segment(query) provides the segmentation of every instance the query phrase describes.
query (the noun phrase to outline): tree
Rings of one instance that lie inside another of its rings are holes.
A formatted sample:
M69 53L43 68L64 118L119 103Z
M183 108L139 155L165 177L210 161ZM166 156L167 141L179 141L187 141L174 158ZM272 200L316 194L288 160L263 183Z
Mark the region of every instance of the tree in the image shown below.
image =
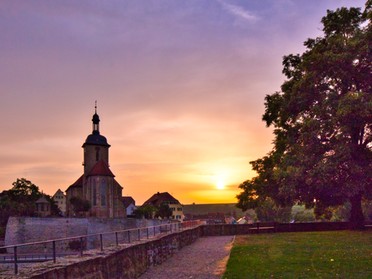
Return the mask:
M140 207L138 207L134 212L134 216L135 214L136 218L141 218L152 219L155 215L157 211L157 209L155 206L151 205L144 205Z
M371 46L372 42L371 13L372 0L368 0L363 14L359 8L341 8L334 11L327 11L327 15L322 19L324 36L305 41L306 51L301 55L291 54L283 58L283 72L287 78L281 87L281 91L265 97L265 111L263 118L267 125L274 127L274 147L267 155L251 163L258 176L241 184L242 193L238 195L238 206L243 209L255 207L267 197L271 198L278 204L284 206L300 202L309 207L314 207L317 212L326 211L328 207L341 205L349 201L351 206L350 217L351 228L363 228L363 214L361 204L363 199L370 200L372 196L372 135Z
M1 222L2 224L7 222L9 216L33 216L35 212L35 202L43 195L39 190L39 188L30 181L24 178L20 178L22 179L18 179L12 184L13 186L10 190L6 190L0 193L0 200Z
M70 202L73 208L73 210L76 215L80 215L85 212L87 212L90 210L91 206L90 202L87 200L82 199L78 197L72 197L70 200Z
M34 184L30 181L24 178L21 178L12 183L13 187L0 193L0 227L5 227L10 216L35 216L36 207L35 203L40 197L44 195L46 199L50 202L51 206L51 215L56 216L61 216L60 210L51 197L40 192L39 187Z
M290 206L286 207L281 207L276 205L274 201L271 198L267 197L266 199L257 206L255 210L258 220L262 222L271 222L273 221L286 223L284 222L289 222L291 218L291 208Z
M158 209L157 207L157 213L156 211L155 217L161 217L162 219L166 218L167 219L171 217L173 213L171 208L170 208L168 204L164 203L162 203L159 207Z

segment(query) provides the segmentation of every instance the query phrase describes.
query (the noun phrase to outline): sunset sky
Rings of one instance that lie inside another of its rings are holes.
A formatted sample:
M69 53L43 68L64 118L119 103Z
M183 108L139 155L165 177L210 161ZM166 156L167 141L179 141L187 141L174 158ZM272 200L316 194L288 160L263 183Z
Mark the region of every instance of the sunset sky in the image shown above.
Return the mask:
M320 19L328 10L343 6L364 6L365 1L306 0L112 0L108 1L86 0L43 1L39 0L1 0L0 8L0 191L11 188L17 178L26 177L51 196L59 188L64 191L83 173L83 151L81 147L92 128L91 121L97 99L101 134L106 136L110 145L110 166L118 182L124 187L123 195L133 197L139 205L156 192L168 191L183 203L220 203L235 202L239 184L254 175L249 162L265 155L271 148L272 132L261 119L264 109L264 96L279 90L284 78L281 64L283 55L304 52L303 42L308 38L322 35Z

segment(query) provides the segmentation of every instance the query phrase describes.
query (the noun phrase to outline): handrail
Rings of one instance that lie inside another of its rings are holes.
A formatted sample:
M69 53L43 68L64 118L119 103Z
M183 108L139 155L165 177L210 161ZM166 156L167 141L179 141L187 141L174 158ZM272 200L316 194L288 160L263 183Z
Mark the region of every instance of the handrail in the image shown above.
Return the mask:
M131 243L133 241L141 241L141 232L146 231L146 236L145 238L149 239L150 235L155 237L157 235L166 233L167 234L183 230L188 228L195 227L201 224L199 221L190 221L179 223L173 222L159 225L155 226L143 227L134 228L115 231L75 236L63 238L51 239L44 241L40 241L17 244L4 246L0 247L0 249L13 249L13 260L6 263L14 263L14 273L18 275L18 271L19 253L18 248L36 245L44 245L45 248L47 244L52 243L52 258L46 258L47 261L52 259L54 263L56 262L57 252L56 243L59 242L73 240L80 240L80 246L79 248L80 256L83 256L83 251L92 249L84 249L84 239L86 240L91 237L95 237L99 236L99 247L102 252L104 250L103 239L103 235L111 235L115 234L115 240L116 246L119 246L118 234L123 233L127 233L127 238L128 242L123 239L122 243ZM136 237L133 239L131 235L134 230L138 232ZM164 231L161 229L165 227L167 229ZM150 230L153 232L150 234ZM45 251L44 254L48 254ZM113 243L109 245L110 247Z
M156 225L158 226L141 227L116 231L107 232L103 232L99 233L82 235L75 236L64 238L50 239L50 240L34 242L30 242L5 246L0 247L0 249L3 249L12 248L16 246L18 247L35 245L42 244L52 243L54 241L64 241L69 240L78 239L82 237L84 238L96 236L101 235L105 235L118 233L130 231L136 231L144 229L148 229L166 226L171 225L172 223L166 223L168 224ZM173 224L177 224L178 223L174 223Z

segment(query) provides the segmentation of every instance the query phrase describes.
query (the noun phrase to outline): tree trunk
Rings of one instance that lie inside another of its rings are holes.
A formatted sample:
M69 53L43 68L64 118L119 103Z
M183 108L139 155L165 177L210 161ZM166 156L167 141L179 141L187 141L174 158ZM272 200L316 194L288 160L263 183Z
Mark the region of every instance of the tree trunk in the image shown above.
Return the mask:
M350 225L350 229L355 230L365 229L364 228L364 217L361 204L362 198L360 194L357 195L350 198L351 205L351 209L350 220L349 219Z

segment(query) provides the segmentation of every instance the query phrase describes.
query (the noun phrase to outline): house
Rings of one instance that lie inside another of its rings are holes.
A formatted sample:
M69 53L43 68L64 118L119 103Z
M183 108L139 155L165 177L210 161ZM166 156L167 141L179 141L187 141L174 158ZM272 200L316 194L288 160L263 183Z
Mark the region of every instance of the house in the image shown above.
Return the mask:
M61 212L64 217L66 213L66 197L64 193L59 188L55 193L52 198L55 202Z
M129 216L133 216L136 209L135 201L132 197L128 196L124 196L123 198L122 196L122 200L124 207L125 208L127 217Z
M121 218L126 217L124 206L122 200L122 191L123 187L115 180L115 176L109 166L109 150L110 146L107 141L106 137L100 134L100 127L99 125L100 119L97 113L97 104L92 120L92 133L88 135L82 147L84 150L84 162L83 160L84 172L66 191L66 214L68 217L79 216L105 218ZM76 205L84 204L85 206L82 212L77 212Z
M146 201L143 205L151 205L159 208L162 204L167 204L172 211L172 214L171 219L182 221L183 221L184 217L183 211L183 207L180 203L180 202L167 192L158 192L155 194Z
M35 202L36 206L36 213L39 217L43 217L50 216L51 214L51 205L49 201L44 197L46 196L43 196L40 198Z

